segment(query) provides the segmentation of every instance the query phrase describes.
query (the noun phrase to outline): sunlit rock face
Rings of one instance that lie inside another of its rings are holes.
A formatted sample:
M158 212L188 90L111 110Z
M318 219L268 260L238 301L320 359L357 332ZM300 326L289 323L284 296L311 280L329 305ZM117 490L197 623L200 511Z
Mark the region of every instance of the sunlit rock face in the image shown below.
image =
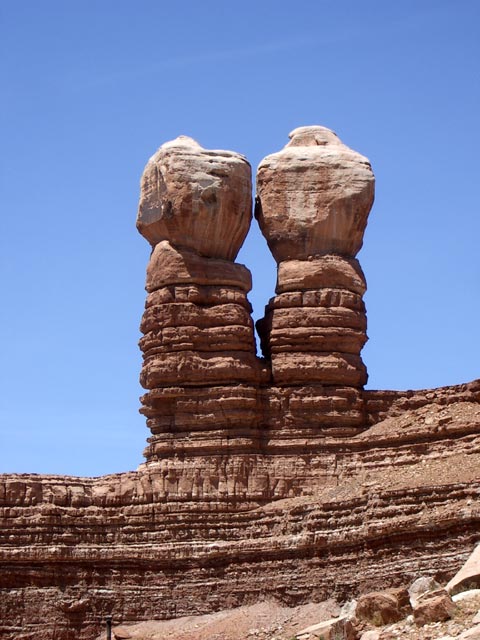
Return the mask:
M256 216L270 248L277 262L294 259L306 259L311 256L333 253L353 258L361 248L368 215L374 200L374 177L368 159L344 145L333 131L321 126L298 127L290 133L290 141L281 151L269 155L260 163L257 174L257 197Z
M365 415L361 391L368 377L360 353L367 339L365 306L362 297L367 287L363 273L354 255L360 247L373 195L373 177L368 160L344 146L334 133L322 127L305 127L295 130L286 149L261 161L257 178L259 224L278 263L277 296L270 301L258 328L264 359L257 357L250 305L246 297L252 286L249 269L233 262L250 224L251 188L250 167L243 157L231 151L209 152L185 135L163 145L147 164L142 180L137 228L154 246L147 269L147 302L141 325L143 360L141 381L147 392L142 399L142 411L152 432L145 454L149 463L188 451L195 456L222 450L223 444L254 454L262 441L295 443L306 437L319 438L338 430L351 434L364 428Z
M162 240L167 240L177 247L195 251L204 256L234 260L250 227L252 203L251 188L251 169L247 160L239 154L230 151L210 150L203 149L195 140L186 136L180 136L174 140L163 144L147 163L141 181L141 192L137 220L137 229L154 246Z
M265 367L257 357L250 303L247 298L252 282L250 270L234 261L252 221L251 167L242 155L228 151L207 151L190 138L182 136L161 146L147 164L142 179L137 226L140 233L154 246L147 269L146 289L148 294L141 324L143 363L140 380L147 392L142 399L142 410L152 433L145 455L150 462L186 452L198 457L213 451L221 452L223 442L248 449L256 446L259 419L257 387L266 374Z
M459 569L480 537L480 381L448 388L407 392L363 390L367 374L359 353L366 339L365 278L356 257L373 194L373 177L366 160L343 146L333 133L318 126L296 129L286 150L268 158L291 156L302 172L281 160L276 171L262 163L259 173L262 228L279 263L276 291L259 326L265 358L257 357L248 293L252 284L249 269L232 261L250 224L250 167L242 157L230 152L207 152L184 136L163 146L147 166L142 185L138 228L154 246L147 266L145 311L141 320L143 362L141 380L146 390L141 407L151 433L143 462L136 471L95 478L25 474L0 474L0 639L7 640L91 640L105 636L105 616L113 616L115 638L130 638L130 629L116 625L195 615L259 601L278 601L290 605L336 598L344 602L369 591L409 584L420 574L446 580ZM471 562L449 585L455 592L479 573ZM113 456L115 442L105 453Z
M368 159L346 147L333 132L321 126L296 128L290 135L290 141L283 150L268 156L260 163L257 174L257 194L256 215L261 229L278 264L276 295L267 306L264 318L257 325L264 354L271 359L273 382L282 385L312 383L362 388L367 380L367 372L359 353L367 340L365 308L362 297L366 289L365 277L355 256L361 248L368 215L374 199L374 178Z

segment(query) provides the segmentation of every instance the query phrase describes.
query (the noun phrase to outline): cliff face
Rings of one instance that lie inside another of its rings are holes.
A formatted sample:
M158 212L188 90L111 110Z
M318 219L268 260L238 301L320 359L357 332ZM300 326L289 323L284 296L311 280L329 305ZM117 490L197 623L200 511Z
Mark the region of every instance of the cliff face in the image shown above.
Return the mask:
M0 634L1 638L89 639L98 635L103 617L112 613L117 623L208 612L271 597L290 604L333 597L350 598L367 589L405 584L425 569L447 579L461 564L480 537L480 381L454 387L415 392L365 391L366 369L359 354L366 340L365 279L356 258L373 198L373 175L367 160L344 146L333 133L319 126L295 130L286 149L263 160L258 171L256 216L278 263L277 295L269 302L258 328L264 357L257 356L248 298L252 278L247 268L234 262L251 221L250 167L244 158L231 152L205 150L184 136L163 146L150 160L144 172L137 227L154 248L147 269L147 302L141 325L144 361L140 380L146 389L141 406L151 432L143 464L137 471L98 478L22 475L0 476Z

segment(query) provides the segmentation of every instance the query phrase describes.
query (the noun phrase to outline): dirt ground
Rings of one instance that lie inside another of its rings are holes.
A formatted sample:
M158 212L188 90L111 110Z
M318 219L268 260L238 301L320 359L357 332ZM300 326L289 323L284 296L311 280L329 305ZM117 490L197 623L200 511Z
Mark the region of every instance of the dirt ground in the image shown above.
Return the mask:
M112 627L114 638L118 640L282 640L293 640L302 629L339 614L340 610L336 602L331 600L321 603L313 603L291 608L280 606L277 602L268 601L206 615L185 617L170 620L142 622L138 624ZM476 626L473 620L480 612L480 594L472 599L457 602L457 609L450 620L428 624L423 627L417 627L411 618L377 629L380 640L445 640L458 637L461 632ZM97 640L105 640L104 632ZM480 624L476 628L480 631Z
M334 600L319 603L311 603L293 608L283 607L277 603L267 601L207 615L186 617L162 621L149 621L133 625L113 627L114 635L119 640L136 639L151 640L287 640L293 638L298 631L319 621L338 615L340 609Z

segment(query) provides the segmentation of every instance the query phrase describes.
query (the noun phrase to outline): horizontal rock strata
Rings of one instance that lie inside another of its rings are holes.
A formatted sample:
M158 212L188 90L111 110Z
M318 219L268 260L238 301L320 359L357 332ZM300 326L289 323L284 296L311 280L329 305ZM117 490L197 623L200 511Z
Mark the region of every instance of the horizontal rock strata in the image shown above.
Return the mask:
M416 392L363 391L367 376L360 352L366 340L365 279L357 258L373 197L374 178L367 160L344 146L332 132L319 126L295 129L285 150L267 157L259 166L257 217L278 264L277 288L258 327L264 358L257 358L250 303L251 275L247 268L234 262L251 220L250 167L243 157L231 152L205 150L185 136L162 146L150 160L143 175L137 226L152 246L146 281L147 298L141 325L143 412L151 433L145 453L146 461L137 471L97 478L29 475L0 475L0 638L7 640L93 640L102 632L105 616L112 615L116 624L210 612L271 598L289 605L329 599L346 600L368 591L404 585L428 571L444 581L456 572L480 538L480 381L455 387Z
M154 246L147 269L146 285L147 299L141 324L143 363L140 381L147 392L142 399L142 409L152 434L145 452L148 461L176 455L206 455L224 449L249 452L257 451L259 418L257 387L269 374L257 357L250 303L246 297L252 286L250 271L242 265L232 262L243 241L251 220L250 167L243 157L230 152L204 150L189 138L181 137L162 146L147 164L143 177L137 225L140 231ZM203 496L203 490L193 478L190 491Z
M289 413L289 426L297 435L315 438L314 425L322 432L329 418L331 427L337 429L343 425L347 434L352 427L364 428L365 419L360 392L367 380L367 370L359 354L367 340L365 307L362 297L366 290L365 277L355 255L361 247L368 214L373 201L374 180L368 160L344 146L334 133L321 127L305 127L290 133L291 141L283 150L264 159L260 164L257 176L257 197L256 214L268 244L278 263L276 294L265 308L265 316L257 324L263 354L271 363L273 385L286 389L308 385L312 402L308 411L309 401Z
M258 423L256 386L266 374L255 354L255 340L247 293L251 287L251 273L242 265L219 259L203 257L196 253L175 248L167 241L162 241L154 248L147 270L147 302L141 325L143 335L140 344L144 357L140 383L149 391L142 399L144 413L152 433L146 453L147 460L187 450L192 434L198 451L204 445L208 450L222 446L225 439L239 440L243 446L255 438L254 430Z
M289 604L335 597L341 600L369 590L411 583L416 576L433 571L438 579L447 580L459 569L480 537L478 497L480 490L480 381L457 387L406 394L389 392L382 409L388 417L357 436L325 438L322 448L307 454L244 455L174 456L157 463L148 463L136 472L93 479L26 475L0 477L0 563L0 635L7 640L40 638L93 639L101 632L103 616L113 613L116 623L205 613L270 596ZM366 406L380 392L367 392ZM411 408L398 409L407 400Z

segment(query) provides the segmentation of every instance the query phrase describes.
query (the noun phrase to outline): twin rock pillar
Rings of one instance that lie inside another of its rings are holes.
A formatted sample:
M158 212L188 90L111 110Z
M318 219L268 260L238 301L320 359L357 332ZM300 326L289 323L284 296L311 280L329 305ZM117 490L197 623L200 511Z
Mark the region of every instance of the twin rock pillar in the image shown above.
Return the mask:
M258 167L256 217L278 266L276 296L267 304L265 317L257 323L263 352L271 362L272 370L271 398L278 411L272 411L271 434L278 447L306 437L311 445L326 435L351 435L364 424L362 389L367 380L367 372L359 353L367 340L365 307L362 297L366 290L366 282L356 255L362 246L363 236L374 196L374 177L367 159L345 146L333 132L323 127L301 127L290 133L290 141L283 150L266 157Z
M147 271L146 287L147 293L146 308L141 322L143 361L141 383L148 391L142 398L142 409L152 434L145 452L147 460L155 460L175 455L215 454L233 447L232 451L252 448L258 416L257 389L266 372L256 355L254 329L247 294L251 287L251 274L247 268L233 262L250 227L252 206L250 165L242 155L226 151L207 151L190 138L182 136L164 144L149 161L143 173L137 227L153 248Z
M330 435L350 435L364 426L362 390L368 375L359 354L366 340L366 317L362 297L367 286L356 255L360 248L374 193L374 179L368 160L342 144L334 133L322 127L304 127L294 131L286 148L263 159L258 169L256 218L278 264L277 295L268 302L265 317L257 323L264 359L257 357L248 293L252 278L247 268L234 262L251 223L251 170L246 158L230 151L206 151L190 138L181 137L162 146L147 164L143 175L137 227L153 248L147 271L147 300L141 326L144 335L140 343L144 356L141 381L147 392L141 401L152 435L145 453L148 461L183 455L253 454L294 449Z

